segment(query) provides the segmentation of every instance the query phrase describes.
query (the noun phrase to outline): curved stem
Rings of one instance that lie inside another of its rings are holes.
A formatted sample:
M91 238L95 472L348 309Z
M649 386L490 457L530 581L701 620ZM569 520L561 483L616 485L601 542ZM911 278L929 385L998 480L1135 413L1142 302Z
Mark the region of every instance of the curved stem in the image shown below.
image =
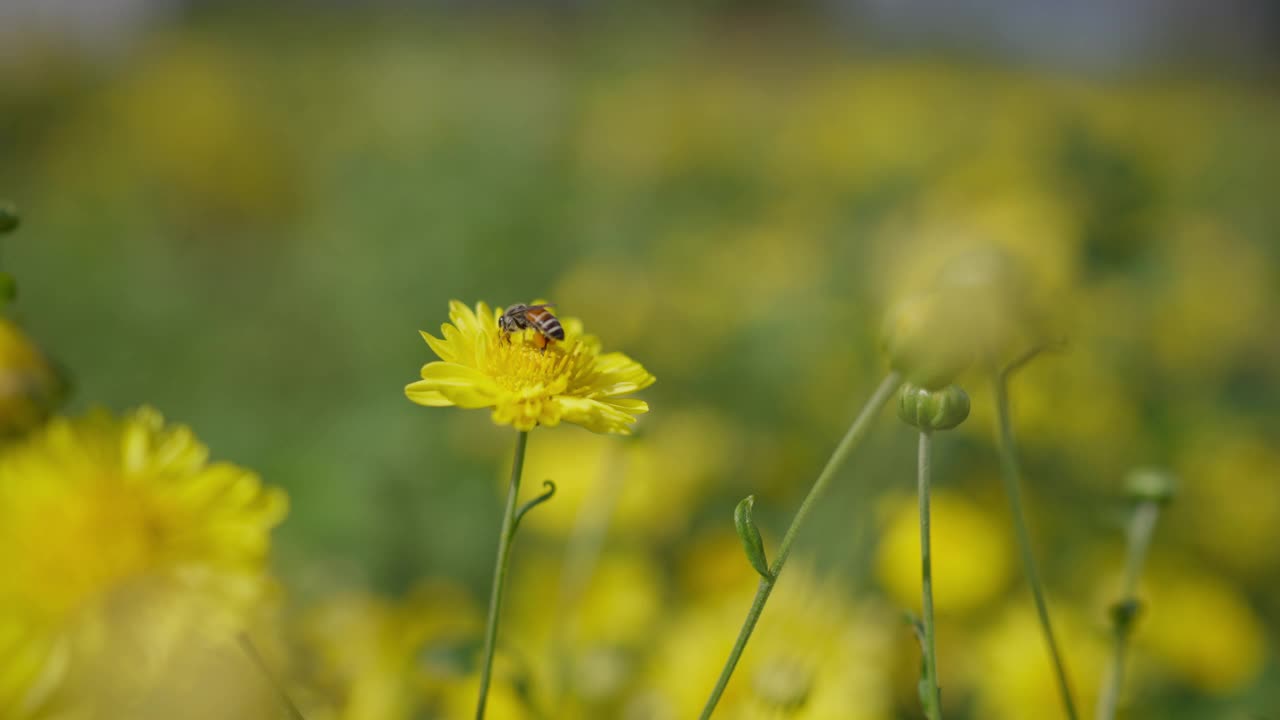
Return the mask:
M770 567L770 577L761 580L751 607L719 678L699 717L703 720L710 718L726 687L788 558L793 544L806 518L812 510L816 500L820 496L852 451L866 436L876 415L892 396L901 383L901 376L896 372L890 372L868 400L832 454L796 513L779 546L778 554Z
M941 720L940 688L938 682L931 566L930 520L931 432L925 430L920 433L918 452L918 495L921 538L922 593L924 667L924 680L927 686L922 692L927 692L927 697L921 697L928 720Z
M997 442L1001 462L1002 476L1010 506L1018 546L1025 575L1033 596L1045 642L1050 653L1063 706L1070 720L1078 720L1066 670L1053 631L1042 582L1032 550L1030 537L1022 505L1020 489L1021 471L1010 415L1007 382L1009 371L995 371L992 377L998 424Z
M1137 584L1159 513L1159 503L1144 500L1137 507L1129 524L1127 555L1122 597L1113 609L1113 658L1100 693L1096 715L1097 720L1111 720L1115 717L1124 674L1124 665L1134 620L1138 611Z
M305 720L304 716L292 700L283 684L271 670L246 631L238 634L239 642L243 650L255 666L267 680L279 697L281 704L287 711L291 720Z
M485 713L487 694L491 679L503 590L509 564L509 553L517 525L517 501L528 435L528 431L519 431L517 438L512 471L494 573L486 630L476 720L482 720Z

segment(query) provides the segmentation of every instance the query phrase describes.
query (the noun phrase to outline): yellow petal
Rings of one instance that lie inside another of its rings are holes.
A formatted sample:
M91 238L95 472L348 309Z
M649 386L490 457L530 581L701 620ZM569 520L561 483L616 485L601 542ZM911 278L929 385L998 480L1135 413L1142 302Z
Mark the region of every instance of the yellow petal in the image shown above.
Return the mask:
M424 331L420 331L420 334L432 350L442 360L448 362L456 362L458 358L451 344L445 340L439 339Z
M564 396L556 399L561 407L561 420L567 422L581 425L594 432L603 433L630 434L631 430L630 425L636 420L632 415L593 399Z
M433 362L423 367L422 372L423 380L412 384L421 390L435 390L458 407L475 408L493 405L498 393L498 388L489 376L473 368L455 363Z
M632 415L639 414L643 414L649 412L649 406L647 402L642 400L631 398L604 399L600 402Z
M455 404L437 390L424 381L417 381L406 386L405 391L406 396L412 401L423 406L436 407L452 406Z

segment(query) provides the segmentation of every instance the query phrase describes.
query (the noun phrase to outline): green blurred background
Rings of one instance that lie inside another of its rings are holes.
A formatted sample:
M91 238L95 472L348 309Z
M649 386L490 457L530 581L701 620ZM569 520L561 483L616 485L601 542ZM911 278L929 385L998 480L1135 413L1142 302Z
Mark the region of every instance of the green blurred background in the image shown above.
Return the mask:
M721 3L692 8L416 9L296 4L273 12L212 5L125 16L94 30L46 14L33 32L0 32L0 194L23 208L24 230L3 245L3 266L19 280L16 318L75 378L74 408L151 404L194 429L218 457L247 465L289 492L293 511L276 536L275 563L291 601L304 608L359 587L394 600L428 577L454 583L477 604L488 588L512 435L480 413L415 407L401 390L432 357L416 331L437 332L450 298L502 305L545 297L658 376L636 440L595 439L576 427L534 433L535 470L560 479L565 505L528 530L514 563L556 562L576 521L568 477L623 493L604 545L642 556L656 572L660 613L679 614L700 582L748 593L754 584L735 552L718 553L735 501L752 492L773 544L837 438L885 370L875 340L886 303L959 250L992 243L1019 259L1071 348L1033 364L1014 387L1034 530L1054 608L1080 643L1102 642L1123 546L1122 477L1136 465L1167 466L1182 479L1183 494L1158 527L1147 596L1156 613L1141 631L1131 718L1277 718L1280 510L1280 340L1274 328L1280 304L1280 118L1274 58L1230 34L1251 23L1212 25L1219 38L1185 48L1172 20L1155 30L1091 4L1099 25L1043 26L993 41L1018 18L971 36L937 32L938 18L842 14L837 3L792 10ZM938 441L939 555L943 620L942 665L958 671L998 640L1025 650L1010 667L1044 662L1033 627L1014 632L1026 595L1014 563L992 447L989 392L973 378L974 418ZM822 506L797 549L856 602L914 606L915 546L892 541L914 478L914 435L889 414ZM898 689L881 717L913 717L911 638L889 615L894 660L873 660ZM992 717L1013 680L954 677L947 701L955 716ZM582 717L648 717L618 691ZM708 652L718 664L747 605L739 602ZM1057 717L1048 685L1024 713L1006 717ZM636 452L625 471L600 471L600 454ZM946 614L947 581L973 590ZM1153 4L1140 19L1170 20L1178 6ZM946 535L948 501L968 524ZM1077 659L1078 684L1100 666ZM1096 44L1062 42L1103 28Z

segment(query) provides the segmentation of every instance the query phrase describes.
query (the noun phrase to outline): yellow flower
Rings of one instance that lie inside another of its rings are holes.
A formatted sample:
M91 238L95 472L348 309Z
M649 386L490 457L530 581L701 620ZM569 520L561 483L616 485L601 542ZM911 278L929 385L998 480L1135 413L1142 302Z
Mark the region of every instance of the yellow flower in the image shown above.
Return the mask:
M232 642L268 589L264 572L270 529L281 521L287 508L284 493L264 486L254 474L230 464L208 462L208 451L185 426L166 426L157 411L142 408L118 420L101 411L77 420L59 418L0 455L0 616L0 717L35 717L52 705L61 712L139 691L166 671L176 655L204 639Z
M932 517L933 575L936 606L939 614L965 614L980 610L1006 589L1012 572L1012 546L1000 522L985 509L952 491L934 490ZM921 601L920 547L918 508L916 497L901 495L886 501L887 522L877 554L877 574L882 585L899 605L917 609Z
M1243 593L1224 578L1181 564L1153 569L1146 584L1148 589L1141 593L1144 603L1138 626L1136 640L1166 672L1198 689L1215 694L1227 694L1241 689L1257 678L1267 660L1266 627ZM1212 628L1193 632L1188 628Z
M503 309L491 310L485 302L478 303L474 311L457 301L450 301L450 323L442 326L443 340L424 332L423 337L440 359L422 367L422 380L407 385L405 395L418 404L435 407L492 408L493 422L527 431L538 425L553 426L563 422L575 423L595 432L629 434L636 415L649 411L647 402L624 396L649 386L655 379L640 365L622 353L602 353L597 338L584 334L580 320L562 318L566 339L541 348L532 329L506 336L497 325Z
M966 666L974 691L974 716L991 720L1026 720L1029 708L1055 708L1059 702L1058 687L1035 613L1029 605L1020 602L1005 608L967 653ZM1092 627L1070 607L1060 605L1053 610L1053 621L1065 663L1071 674L1076 708L1092 708L1096 700L1098 680L1107 662L1108 652L1104 631L1100 623Z

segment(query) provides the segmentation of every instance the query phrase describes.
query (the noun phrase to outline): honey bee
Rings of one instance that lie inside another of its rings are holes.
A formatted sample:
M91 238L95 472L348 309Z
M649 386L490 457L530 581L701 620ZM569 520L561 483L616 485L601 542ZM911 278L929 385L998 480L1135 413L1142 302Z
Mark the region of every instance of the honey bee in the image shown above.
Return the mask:
M543 351L550 341L557 340L563 341L565 337L564 330L560 322L547 308L555 306L551 304L527 305L521 304L514 304L505 311L498 319L498 326L506 335L529 328L537 330Z

